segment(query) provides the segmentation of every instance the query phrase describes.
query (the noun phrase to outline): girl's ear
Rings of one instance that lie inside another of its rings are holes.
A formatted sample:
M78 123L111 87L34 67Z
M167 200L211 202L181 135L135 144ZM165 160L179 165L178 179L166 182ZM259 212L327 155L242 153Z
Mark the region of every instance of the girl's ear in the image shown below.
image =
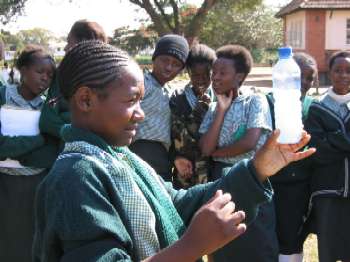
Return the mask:
M21 79L21 83L23 81L27 73L28 69L28 67L27 66L23 66L18 70L20 73Z
M78 89L73 96L75 101L76 107L77 108L81 111L86 113L91 111L93 108L95 104L95 99L97 98L95 92L94 92L89 88L85 86L83 86L79 88Z
M244 73L236 73L236 80L238 83L238 84L243 82L245 76Z

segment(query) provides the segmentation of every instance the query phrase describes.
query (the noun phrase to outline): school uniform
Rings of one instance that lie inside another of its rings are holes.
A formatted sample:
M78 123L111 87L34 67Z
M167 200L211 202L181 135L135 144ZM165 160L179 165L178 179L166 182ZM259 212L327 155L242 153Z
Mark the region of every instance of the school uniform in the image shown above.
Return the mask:
M46 99L42 107L41 112L39 123L40 132L48 137L53 140L60 145L60 150L62 150L64 145L60 135L60 131L65 124L69 124L71 121L71 117L68 103L63 97L60 91L57 76L52 81L49 89L47 95Z
M171 145L171 139L170 135L171 125L171 113L169 105L170 91L170 87L166 84L162 87L151 73L147 72L144 76L144 80L145 92L143 100L141 102L141 107L145 114L144 121L138 124L136 135L133 142L130 146L130 149L155 169L157 173L163 177L167 181L171 181L171 161L169 155L169 149Z
M318 237L319 260L323 262L350 259L350 254L349 244L350 242L350 228L349 224L350 210L349 187L350 183L349 174L349 163L350 141L349 135L350 129L350 95L340 96L335 94L331 87L327 94L322 97L319 102L315 102L311 105L308 116L305 122L305 128L311 135L310 145L317 149L316 153L310 157L310 164L312 169L310 206L311 212L311 223Z
M33 212L34 204L34 196L36 188L46 174L58 155L57 151L57 147L53 141L47 139L41 135L31 136L8 136L0 134L0 219L0 261L30 261L31 254L31 250L34 228ZM0 106L6 105L29 109L39 110L42 106L44 100L39 96L30 101L25 100L18 92L16 85L9 85L0 88ZM8 167L7 163L8 159L18 161L17 167Z
M220 131L217 148L225 147L231 145L242 137L245 133L247 129L254 128L262 128L262 133L258 140L257 144L254 150L234 157L213 157L214 163L213 170L210 174L210 180L213 181L221 176L224 169L233 165L243 159L250 158L254 155L255 151L261 147L267 139L271 130L271 119L268 104L265 98L259 95L254 94L252 95L240 95L232 101L231 105L227 111ZM213 102L210 107L204 118L199 130L199 133L203 134L208 131L216 115L216 102Z
M307 213L310 194L310 171L307 162L304 160L292 163L278 172L275 176L270 179L274 189L274 200L276 215L276 230L279 244L280 254L289 255L302 253L303 249L303 245L309 229L306 228L304 224L304 220ZM311 103L315 100L311 97L306 95L302 99L302 113L303 121L306 119ZM266 95L269 103L273 127L275 130L274 99L272 93Z
M245 134L246 130L252 128L261 128L262 132L255 149L251 151L241 155L233 157L214 157L214 164L211 170L210 177L214 181L227 173L228 168L243 159L250 158L254 155L255 151L263 145L271 131L271 121L269 107L265 97L256 94L252 95L240 95L232 101L230 108L227 111L221 128L217 147L219 148L231 145ZM256 220L248 227L246 233L230 243L215 253L214 258L215 261L243 261L270 262L278 260L278 247L277 238L275 232L275 220L274 207L272 203L268 203L261 206ZM199 131L202 134L208 131L215 117L216 102L209 109L203 121Z
M271 199L272 192L268 181L261 183L257 180L255 169L250 161L243 161L230 171L228 175L213 183L199 185L187 190L174 190L171 184L163 181L147 163L143 161L126 147L115 148L108 145L103 139L88 131L70 126L65 126L62 133L65 143L65 149L60 155L49 174L38 189L36 205L36 230L33 251L33 261L51 262L60 261L140 261L158 252L178 240L184 232L196 211L213 196L218 189L231 193L238 209L246 212L248 224L255 217L258 204Z
M198 99L193 90L190 82L184 89L175 90L170 99L170 107L172 114L171 130L172 146L172 150L173 158L179 157L183 157L192 162L193 170L193 174L191 178L186 180L180 178L177 174L176 168L173 169L174 181L175 186L180 187L187 188L196 184L207 182L208 164L208 157L202 157L202 155L198 144L200 136L198 132L201 122L209 107L210 101L209 103Z

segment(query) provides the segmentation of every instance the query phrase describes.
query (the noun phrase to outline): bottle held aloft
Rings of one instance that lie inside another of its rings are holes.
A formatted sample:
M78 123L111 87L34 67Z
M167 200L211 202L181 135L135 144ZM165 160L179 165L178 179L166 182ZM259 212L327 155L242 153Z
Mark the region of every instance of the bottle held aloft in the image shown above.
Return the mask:
M275 102L274 106L275 110L275 118L276 128L280 130L280 135L278 139L278 142L283 144L296 143L301 139L302 129L303 129L302 118L302 106L300 98L301 96L301 72L299 67L292 57L292 49L289 47L279 48L279 59L275 66L272 68L273 91L273 95Z

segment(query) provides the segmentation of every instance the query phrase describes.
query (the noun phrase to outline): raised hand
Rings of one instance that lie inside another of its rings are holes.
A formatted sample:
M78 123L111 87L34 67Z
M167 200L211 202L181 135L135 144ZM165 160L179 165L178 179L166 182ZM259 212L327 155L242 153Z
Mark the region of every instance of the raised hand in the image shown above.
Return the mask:
M217 100L217 107L219 111L221 111L226 112L228 108L229 108L232 102L233 96L233 92L232 89L229 93L229 95L223 94L216 94Z
M296 152L302 148L308 143L310 139L310 135L303 131L301 139L299 143L295 144L280 144L276 141L279 135L279 130L275 130L270 137L266 142L263 147L258 150L254 157L253 162L258 174L261 181L265 180L266 178L275 174L281 169L289 164L289 163L303 159L313 154L317 150L314 148L310 148L306 150L301 152Z
M206 93L202 94L199 98L199 100L204 102L208 104L210 104L211 100L210 96L207 94Z

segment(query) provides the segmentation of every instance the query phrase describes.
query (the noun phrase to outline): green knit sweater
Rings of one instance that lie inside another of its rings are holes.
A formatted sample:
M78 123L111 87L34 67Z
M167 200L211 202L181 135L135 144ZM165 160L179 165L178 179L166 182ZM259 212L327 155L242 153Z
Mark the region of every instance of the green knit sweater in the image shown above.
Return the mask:
M42 111L40 119L39 124L40 131L52 140L59 144L61 149L63 148L64 144L61 138L60 132L62 128L65 124L70 124L71 121L70 116L69 107L67 101L63 97L60 92L58 82L56 77L52 82L48 92L46 100L41 111Z
M127 208L116 183L117 174L125 175L126 170L115 164L109 163L102 166L92 159L102 158L87 146L76 151L71 146L68 153L65 149L56 162L48 175L38 189L36 203L36 219L33 255L33 261L139 261L139 255L136 250L130 223L127 218ZM216 190L221 189L225 192L230 192L236 204L237 209L245 211L247 216L247 224L255 218L259 204L272 198L272 190L269 182L262 184L257 180L254 169L250 161L242 161L231 170L225 177L213 183L199 185L187 190L175 191L169 183L162 182L164 188L168 193L178 213L186 226L189 224L195 212L212 197ZM63 138L68 146L69 142L81 141L88 142L82 144L95 146L107 153L112 149L102 139L90 132L72 127L67 125L63 131Z

